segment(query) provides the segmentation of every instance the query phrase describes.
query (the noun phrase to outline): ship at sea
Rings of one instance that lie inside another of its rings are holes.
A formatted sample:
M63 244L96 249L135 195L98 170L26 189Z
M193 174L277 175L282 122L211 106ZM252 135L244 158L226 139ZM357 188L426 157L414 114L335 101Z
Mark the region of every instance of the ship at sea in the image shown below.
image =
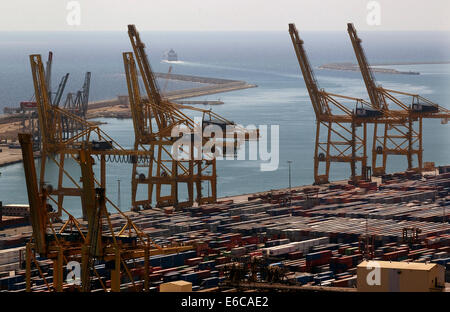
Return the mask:
M174 62L178 61L178 56L176 52L172 49L170 49L167 53L163 54L165 55L163 56L166 61L170 62Z

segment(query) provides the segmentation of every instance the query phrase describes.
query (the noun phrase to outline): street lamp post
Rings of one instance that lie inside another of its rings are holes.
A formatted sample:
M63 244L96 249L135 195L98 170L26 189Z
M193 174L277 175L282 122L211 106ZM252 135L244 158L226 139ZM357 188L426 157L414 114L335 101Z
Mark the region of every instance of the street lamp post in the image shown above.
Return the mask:
M289 206L291 202L291 165L292 161L290 160L287 161L289 168Z
M209 192L210 194L210 188L209 184L210 186L210 181L208 181L207 184L208 188L207 186L208 192L208 199L210 197ZM209 175L211 174L211 171L209 171L205 172Z
M117 179L118 185L118 193L117 200L119 210L121 208L121 204L120 191L120 179Z
M292 161L288 160L287 162L289 167L289 191L291 191L291 165Z

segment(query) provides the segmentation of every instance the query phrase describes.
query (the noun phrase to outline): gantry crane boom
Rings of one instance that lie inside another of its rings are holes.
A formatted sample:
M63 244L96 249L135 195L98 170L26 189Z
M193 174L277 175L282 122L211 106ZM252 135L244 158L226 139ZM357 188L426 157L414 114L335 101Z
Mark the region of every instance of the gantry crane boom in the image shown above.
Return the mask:
M368 61L361 43L362 41L358 35L354 24L348 23L348 31L350 38L358 63L370 99L372 103L381 109L385 110L389 110L385 97L390 99L401 108L406 111L411 110L413 114L421 114L427 118L443 118L448 117L449 110L417 94L387 89L381 86L376 84L376 80ZM412 97L412 102L410 106L395 98L391 93L408 96ZM426 107L420 107L421 105Z
M50 104L49 95L47 91L46 85L45 76L40 55L31 55L30 60L33 78L35 92L35 96L37 104L40 128L42 137L42 141L43 145L50 143L47 141L52 139L54 131L54 125L48 112L50 111Z
M77 91L74 97L74 93L68 93L64 105L64 109L80 117L85 118L87 113L88 107L88 103L90 86L91 72L86 72L84 81L81 89Z
M80 91L80 100L81 108L80 108L82 116L86 116L88 108L88 105L90 88L91 72L86 72L85 77L85 79L81 90Z
M152 112L147 108L151 108L147 105L143 105L144 101L141 96L135 62L132 52L128 52L123 54L123 56L127 85L129 96L129 100L133 123L135 136L135 142L139 142L140 138L144 138L147 131L148 132L152 133L152 128L151 121L148 125L147 122L151 120L151 116Z
M145 88L149 103L152 107L152 117L163 122L157 122L159 135L163 136L167 136L174 125L183 124L190 127L196 126L195 122L189 117L181 111L182 108L191 109L191 107L178 104L163 99L150 64L149 60L145 51L145 45L141 40L135 25L128 25L128 33L133 50L135 59L142 77L143 83ZM216 114L209 110L203 110L195 109L201 111L206 115L226 125L235 126L234 123ZM242 132L245 130L238 127L235 129Z
M45 80L45 84L48 95L48 101L51 106L58 106L59 104L68 79L69 73L65 74L61 79L56 92L53 97L52 88L52 80L51 82L52 74L53 56L53 52L50 51L48 55L48 59L46 63L46 66L44 74ZM36 116L35 112L30 114L29 125L29 132L33 133L34 149L41 149L41 138L42 136L40 132L39 126L37 126L37 122L35 122Z
M363 77L370 100L372 104L376 107L381 110L387 110L388 108L381 94L377 90L376 80L372 71L370 68L361 43L361 39L357 35L355 30L352 24L348 24L348 30L351 40L358 62L361 73Z
M47 63L46 64L45 75L45 79L48 93L50 102L52 101L52 95L51 80L52 62L53 54L50 50L48 57Z
M299 36L295 24L289 24L289 31L294 48L300 67L314 110L317 116L328 113L327 107L322 103L322 99L316 78L313 71L303 46L304 42Z
M164 128L168 126L165 114L160 112L155 108L158 107L162 109L161 97L157 83L155 78L149 61L147 56L145 52L145 44L141 41L140 36L136 29L135 25L128 25L128 33L135 57L141 74L143 78L143 83L149 100L156 107L152 107L152 114L155 119L157 124L160 131Z
M52 102L52 105L57 106L59 106L65 87L66 86L69 75L69 73L66 73L61 79L60 83L59 83L57 91L54 98Z

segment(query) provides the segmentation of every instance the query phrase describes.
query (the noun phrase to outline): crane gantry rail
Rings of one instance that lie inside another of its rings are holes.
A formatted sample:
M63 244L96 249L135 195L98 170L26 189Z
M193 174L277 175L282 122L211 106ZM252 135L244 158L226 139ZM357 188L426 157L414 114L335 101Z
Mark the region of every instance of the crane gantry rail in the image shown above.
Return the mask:
M379 119L384 116L380 111L367 102L362 99L352 97L329 93L322 89L320 89L309 61L303 46L303 41L299 36L298 32L294 24L289 24L289 31L294 48L316 117L316 134L314 156L314 184L320 184L329 183L330 166L331 162L345 162L350 163L351 171L351 180L354 182L363 179L367 179L367 123L383 122ZM326 131L326 141L321 141L320 133L322 128ZM350 108L343 104L342 101L352 101L355 109ZM325 163L325 168L324 173L320 174L320 163ZM357 164L359 164L361 171L360 175L357 175Z
M372 152L372 169L374 175L379 176L386 173L387 155L405 155L407 158L407 169L419 172L423 170L423 118L434 118L443 119L446 123L450 115L450 111L417 94L414 94L387 89L377 84L373 73L361 44L362 40L358 36L355 28L352 23L348 23L348 31L371 104L377 109L392 116L400 117L400 119L394 119L390 122L384 123L384 132L380 136L378 132L378 124L375 123L374 128ZM400 97L407 97L412 100L410 105L406 104ZM413 159L414 154L417 158L417 167L413 166ZM377 160L380 155L382 157L381 166ZM418 129L413 126L417 120L419 124ZM398 121L401 119L405 121Z

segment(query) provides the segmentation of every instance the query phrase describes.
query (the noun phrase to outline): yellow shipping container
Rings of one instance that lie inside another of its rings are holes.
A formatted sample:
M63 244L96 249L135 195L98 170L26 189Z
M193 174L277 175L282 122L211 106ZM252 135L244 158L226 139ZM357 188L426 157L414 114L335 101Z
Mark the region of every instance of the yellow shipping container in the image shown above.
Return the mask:
M364 261L357 266L357 287L358 291L367 292L419 292L442 291L445 289L445 268L441 265L433 263L425 263L378 261Z
M169 282L161 284L160 287L160 292L192 292L192 283L185 281L180 280L180 281Z

